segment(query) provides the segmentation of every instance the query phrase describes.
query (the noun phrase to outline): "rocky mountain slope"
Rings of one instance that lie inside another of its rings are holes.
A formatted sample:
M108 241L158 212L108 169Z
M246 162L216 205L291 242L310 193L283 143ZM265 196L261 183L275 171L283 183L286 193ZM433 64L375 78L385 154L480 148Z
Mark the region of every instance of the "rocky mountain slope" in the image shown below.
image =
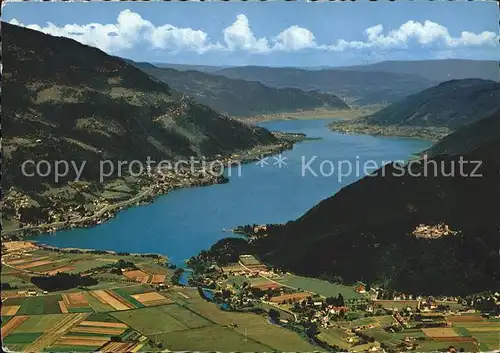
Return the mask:
M453 152L453 155L440 154L429 160L420 160L407 165L389 164L374 174L346 187L332 197L321 202L299 219L280 226L273 226L266 236L252 243L253 250L265 261L306 275L326 278L341 277L347 282L361 280L372 284L377 283L395 290L414 293L429 293L453 295L500 289L500 260L497 252L500 247L500 162L498 155L500 144L500 117L496 114L457 131L431 149L434 153ZM461 156L467 163L460 165ZM455 148L462 142L464 148ZM451 144L453 151L447 149Z
M291 87L308 91L313 90L334 94L341 98L358 105L393 102L432 86L436 82L414 75L377 72L348 71L340 69L331 69L309 70L294 68L281 68L250 66L244 67L232 67L219 70L217 74L233 79L241 79L249 81L258 81L267 86L280 88Z
M193 70L183 71L170 68L160 68L147 63L133 63L145 72L168 84L172 88L194 98L198 102L204 104L221 113L236 116L249 116L287 112L295 112L301 110L312 110L318 108L337 110L350 108L344 102L334 95L311 91L307 92L294 88L273 88L266 86L259 82L234 79Z

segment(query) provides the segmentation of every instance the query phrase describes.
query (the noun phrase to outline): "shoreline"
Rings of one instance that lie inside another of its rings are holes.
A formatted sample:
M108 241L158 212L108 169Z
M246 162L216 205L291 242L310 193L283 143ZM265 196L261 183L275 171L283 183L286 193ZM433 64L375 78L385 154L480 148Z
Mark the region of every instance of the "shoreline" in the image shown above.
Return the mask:
M441 127L406 126L394 126L374 125L353 121L339 121L328 124L329 130L345 134L355 134L377 136L398 137L411 138L436 142L451 133L451 130Z
M332 110L326 109L320 109L305 111L288 112L267 114L263 114L252 116L234 116L232 118L241 122L253 124L266 121L279 120L298 120L341 119L346 121L353 120L372 114L382 108L384 106L375 105L371 106L350 107L351 109Z
M155 202L157 197L166 195L171 191L183 188L200 187L226 183L230 180L224 176L216 176L208 174L200 178L193 175L178 175L184 178L182 184L168 185L160 185L152 182L147 189L128 199L107 206L99 210L91 215L76 219L26 226L13 229L2 229L2 241L23 240L27 237L47 233L53 233L60 230L76 228L87 228L99 225L115 217L119 211L136 206L145 205ZM308 140L305 135L298 133L283 133L279 132L274 134L278 141L274 144L270 145L262 145L256 146L248 150L240 152L241 154L234 153L229 157L221 159L214 159L213 162L218 161L224 166L233 163L247 164L253 162L261 156L271 156L293 148L296 143Z

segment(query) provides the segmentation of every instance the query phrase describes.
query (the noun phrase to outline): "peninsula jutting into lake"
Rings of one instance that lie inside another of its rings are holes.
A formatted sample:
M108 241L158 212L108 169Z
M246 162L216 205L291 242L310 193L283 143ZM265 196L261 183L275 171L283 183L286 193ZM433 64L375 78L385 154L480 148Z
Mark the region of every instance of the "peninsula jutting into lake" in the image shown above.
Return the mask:
M187 351L248 352L488 352L500 349L500 176L500 84L496 3L447 3L309 3L300 1L289 3L93 3L10 3L3 7L2 38L2 102L3 124L1 320L2 349L17 352L158 352Z

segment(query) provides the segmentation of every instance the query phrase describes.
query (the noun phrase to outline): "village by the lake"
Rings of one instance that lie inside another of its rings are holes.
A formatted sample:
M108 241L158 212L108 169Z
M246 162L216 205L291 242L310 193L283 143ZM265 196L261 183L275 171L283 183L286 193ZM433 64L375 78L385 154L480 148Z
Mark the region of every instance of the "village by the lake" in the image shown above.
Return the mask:
M217 350L221 341L231 350L302 351L398 352L407 350L428 351L444 350L473 352L499 349L498 333L500 328L500 293L458 297L423 295L416 296L387 290L361 282L348 284L298 276L262 263L250 254L241 254L236 261L220 266L215 262L193 258L190 265L199 272L170 265L166 257L154 254L134 254L87 250L53 248L26 241L10 241L2 244L2 334L4 345L12 351L114 351ZM207 333L222 340L206 341ZM161 320L150 319L161 314Z

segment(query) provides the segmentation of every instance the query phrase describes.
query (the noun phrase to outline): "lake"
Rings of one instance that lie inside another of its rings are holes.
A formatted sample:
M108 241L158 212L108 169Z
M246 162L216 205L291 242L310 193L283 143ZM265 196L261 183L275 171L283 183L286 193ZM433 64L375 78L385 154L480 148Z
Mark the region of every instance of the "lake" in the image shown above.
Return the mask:
M173 263L180 264L186 259L209 247L221 238L232 235L222 230L246 224L282 223L299 217L320 201L333 195L343 187L361 178L364 174L365 161L373 161L368 167L395 160L407 160L413 153L417 153L431 146L431 142L414 139L360 135L346 135L329 131L326 126L331 120L316 120L271 121L260 124L273 131L298 132L321 139L306 141L296 144L293 149L283 153L281 169L276 158L270 157L266 160L267 164L252 163L243 165L239 177L237 167L233 168L229 183L195 188L179 189L158 197L154 203L122 210L112 219L96 227L64 230L31 238L42 243L60 247L70 247L142 253L160 253L168 256ZM352 174L339 178L338 166L342 166L343 174L347 174L351 162Z

